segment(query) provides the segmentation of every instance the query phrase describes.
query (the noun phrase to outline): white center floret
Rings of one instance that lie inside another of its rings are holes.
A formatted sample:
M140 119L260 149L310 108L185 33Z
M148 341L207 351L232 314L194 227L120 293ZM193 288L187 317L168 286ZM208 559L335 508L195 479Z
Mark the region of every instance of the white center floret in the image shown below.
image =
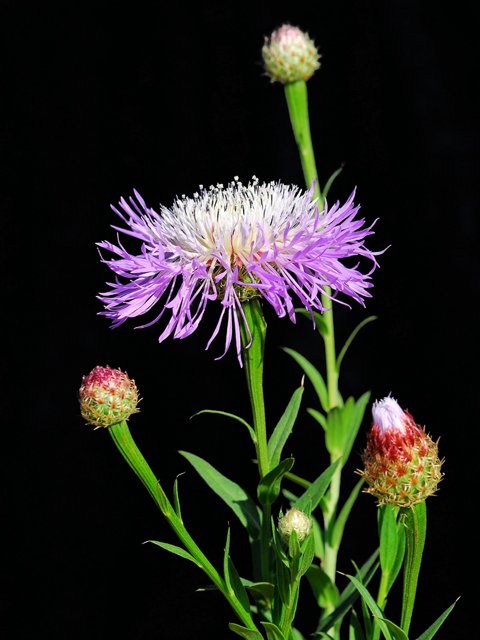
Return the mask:
M382 434L389 430L405 433L406 429L406 415L395 399L389 396L381 400L374 403L372 408L373 424L378 426Z

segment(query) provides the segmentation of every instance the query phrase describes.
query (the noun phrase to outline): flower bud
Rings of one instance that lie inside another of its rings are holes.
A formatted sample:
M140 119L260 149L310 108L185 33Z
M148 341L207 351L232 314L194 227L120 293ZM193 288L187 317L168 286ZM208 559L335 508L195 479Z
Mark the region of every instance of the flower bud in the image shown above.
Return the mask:
M278 530L284 542L288 543L293 530L296 531L298 542L302 542L307 537L311 530L313 522L305 513L293 507L292 509L288 510L284 516L278 520Z
M265 43L262 49L262 53L266 75L274 82L277 81L286 84L301 80L308 80L320 66L319 60L320 56L313 42L308 35L296 27L287 24L272 33L270 40L265 37Z
M438 459L438 442L434 443L428 434L415 423L408 411L403 411L395 399L389 396L380 401L375 402L372 409L373 423L367 438L367 446L362 457L365 469L359 472L369 485L365 491L377 497L379 505L392 504L401 507L409 507L424 500L437 491L437 485L442 480L441 466L443 462Z
M139 400L136 386L134 381L129 379L128 375L120 370L113 369L108 366L104 367L96 366L89 375L83 377L79 393L79 399L83 418L97 429L101 427L109 427L124 420L128 420L131 414L140 411L136 408Z

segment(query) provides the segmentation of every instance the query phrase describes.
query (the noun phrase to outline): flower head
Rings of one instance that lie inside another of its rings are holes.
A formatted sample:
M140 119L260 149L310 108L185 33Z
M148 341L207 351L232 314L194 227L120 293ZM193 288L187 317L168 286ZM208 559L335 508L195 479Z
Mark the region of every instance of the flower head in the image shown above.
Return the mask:
M137 405L139 400L136 384L124 372L107 367L96 366L89 375L83 377L79 393L79 399L83 418L97 429L101 427L109 427L117 423L128 419L132 413L138 412Z
M313 523L312 519L308 517L305 513L293 507L292 509L288 510L284 516L278 520L278 529L284 542L288 543L293 530L296 532L298 541L301 543L310 533Z
M365 466L364 470L359 472L370 486L365 490L377 498L379 504L393 504L403 507L409 507L423 500L437 491L437 486L442 478L441 468L442 462L438 457L438 443L434 443L425 430L416 425L408 411L403 411L395 399L389 396L375 403L372 408L373 422L367 441L367 446L362 458Z
M287 24L274 31L269 39L265 37L265 43L262 49L262 53L266 75L274 82L277 81L286 84L301 80L307 81L320 66L319 60L320 56L314 43L309 36L298 28Z
M363 297L370 297L370 273L362 274L356 265L348 268L339 259L366 256L376 265L375 256L363 244L365 237L373 233L370 228L363 228L364 220L354 219L359 207L353 204L354 192L343 206L337 204L320 212L313 198L313 187L303 194L298 187L275 183L259 185L256 177L245 187L237 179L225 188L220 184L207 190L202 188L191 198L183 196L175 200L171 209L161 206L160 214L149 208L138 193L128 202L122 198L119 210L112 207L128 227L114 229L142 241L141 250L132 255L120 243L100 242L100 247L113 253L117 259L102 259L117 276L109 291L99 296L107 310L101 313L112 319L114 328L128 319L142 315L158 303L161 311L146 327L157 321L168 308L172 315L159 339L160 343L171 334L176 338L183 338L194 332L202 318L208 301L220 300L221 314L207 348L218 333L223 319L227 315L226 352L235 333L238 358L241 364L239 322L246 321L240 303L253 297L261 297L272 305L279 317L287 315L295 322L293 293L309 311L324 310L320 296L331 286L334 298L343 293L363 304ZM128 279L122 283L118 276Z

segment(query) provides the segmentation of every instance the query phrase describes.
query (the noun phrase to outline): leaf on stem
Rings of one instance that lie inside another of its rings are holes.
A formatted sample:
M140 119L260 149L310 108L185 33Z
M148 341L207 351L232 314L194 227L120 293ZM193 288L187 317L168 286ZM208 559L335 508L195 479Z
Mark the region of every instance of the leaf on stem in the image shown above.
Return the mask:
M387 640L393 640L389 628L384 621L383 612L379 607L371 595L366 588L358 579L353 576L347 575L347 577L351 580L355 587L359 592L362 598L372 613L377 619L380 627Z
M327 388L322 376L312 364L303 356L294 350L287 348L282 348L286 353L292 356L297 363L301 366L304 372L310 380L319 398L321 405L325 412L328 412L329 408L328 393Z
M377 319L377 316L370 316L362 321L353 331L345 343L337 359L336 364L337 374L340 370L340 366L347 350L356 336L359 331L367 324Z
M417 640L431 640L434 636L449 614L450 614L459 598L437 619L425 632L421 634Z
M341 167L336 170L330 177L327 182L323 190L323 198L326 199L328 193L335 179L342 171L344 167L344 163L342 163Z
M153 540L149 540L145 542L150 542L168 551L193 562L202 569L202 565L188 552L178 546Z
M263 505L271 505L279 496L282 478L286 472L290 471L294 463L294 458L288 458L279 464L266 475L263 477L258 486L257 493L259 501Z
M217 410L201 410L189 418L191 419L195 417L204 413L208 413L222 415L236 420L243 424L248 429L253 442L255 445L257 440L256 435L252 427L243 419L233 414Z
M314 311L311 313L305 308L294 308L295 313L301 314L311 320L313 315L315 326L323 337L328 335L328 327L322 315L318 312Z
M355 610L352 609L350 620L349 633L349 640L365 640L365 637L361 628L361 626L356 613Z
M221 497L225 502L235 513L252 538L255 539L259 536L260 528L260 522L257 507L254 502L246 492L237 484L227 478L219 472L211 465L200 457L185 451L179 451L192 465L199 474L215 493Z
M343 536L343 532L350 512L357 498L364 481L363 477L356 485L341 510L336 520L332 530L330 542L330 547L338 549L340 545Z
M311 511L313 512L318 505L321 499L325 493L330 483L332 477L341 461L340 457L321 474L295 503L295 507L301 511L305 511L311 502Z
M288 437L292 431L299 409L302 396L305 388L302 386L295 391L284 413L275 428L268 442L267 449L270 468L277 466L279 463L282 451Z
M260 622L265 629L267 636L267 640L285 640L284 636L280 629L274 624L269 622Z
M339 593L336 586L319 565L311 565L306 572L306 576L311 587L315 598L320 608L325 609L336 605L339 600Z
M230 630L242 637L246 640L265 640L260 632L256 630L252 630L242 626L236 623L229 623Z

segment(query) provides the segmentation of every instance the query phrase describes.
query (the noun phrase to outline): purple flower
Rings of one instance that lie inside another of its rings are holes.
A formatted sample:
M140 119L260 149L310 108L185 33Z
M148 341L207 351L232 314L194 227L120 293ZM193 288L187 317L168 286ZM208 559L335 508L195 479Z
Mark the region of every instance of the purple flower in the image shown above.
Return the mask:
M142 315L158 304L161 312L145 327L157 322L167 308L172 314L159 339L160 343L172 333L174 338L183 338L194 332L202 318L208 301L220 300L221 316L206 348L218 334L225 314L227 318L225 353L235 333L237 352L241 365L239 321L246 321L240 303L258 295L273 306L279 317L287 315L295 323L293 293L309 311L324 310L320 296L329 285L333 299L341 292L363 304L363 297L370 297L370 274L377 265L374 254L363 245L364 238L373 233L371 227L363 228L364 220L354 219L359 207L353 205L354 191L343 207L338 204L319 212L313 197L313 187L304 193L297 187L278 183L262 184L254 177L246 187L237 178L225 188L220 184L207 190L202 188L191 198L176 198L171 209L161 206L160 214L148 208L138 192L129 202L122 198L119 209L112 207L128 227L114 229L143 241L138 255L130 254L118 240L118 246L106 241L97 244L118 257L111 260L102 259L117 276L115 283L109 283L111 290L98 296L107 309L101 313L112 319L114 328L127 319ZM370 273L362 274L357 267L346 267L339 259L353 256L369 258L373 264Z

